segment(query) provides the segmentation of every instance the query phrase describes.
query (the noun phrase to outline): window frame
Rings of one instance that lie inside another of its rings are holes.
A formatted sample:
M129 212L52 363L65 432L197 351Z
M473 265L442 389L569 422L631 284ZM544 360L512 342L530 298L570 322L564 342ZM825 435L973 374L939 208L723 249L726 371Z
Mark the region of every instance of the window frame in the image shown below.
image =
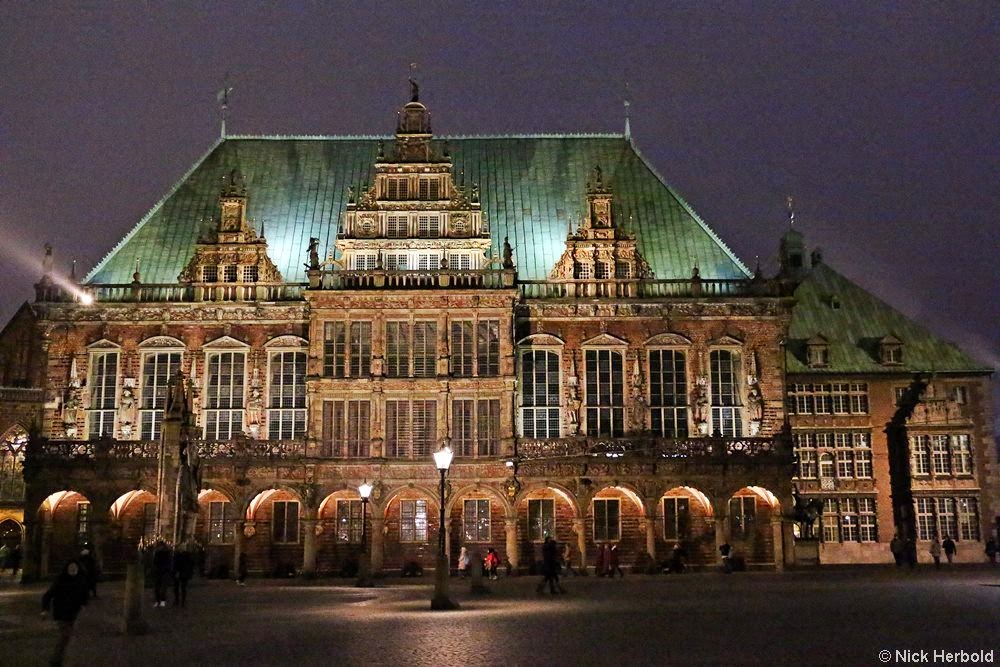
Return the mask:
M429 524L428 501L424 499L400 499L399 516L399 544L425 544L429 542L430 529ZM413 507L412 517L406 509L411 503ZM412 522L412 529L407 524Z
M546 536L556 538L556 525L555 498L536 498L528 499L526 508L527 516L526 522L529 541L535 543L543 543ZM537 508L537 512L532 509ZM548 513L545 508L549 508Z
M672 346L647 347L646 359L649 379L647 398L650 430L659 437L683 439L689 437L691 432L690 416L687 348ZM668 392L664 390L668 386L664 379L671 376L669 395L674 397L672 403L667 400ZM671 363L669 373L664 364L664 354L669 354ZM667 429L669 414L673 429ZM654 364L654 356L659 356L658 362ZM677 363L678 355L680 359L680 371ZM658 387L660 398L656 399Z
M583 419L584 431L588 436L617 438L625 435L626 404L625 393L625 378L626 346L587 346L583 347L584 369L583 395L584 415ZM616 373L616 358L618 365ZM606 375L606 381L601 378Z
M490 499L476 498L465 498L463 501L462 524L463 543L490 543L492 539L492 508ZM470 514L469 510L470 504L474 504L474 510L471 514L474 516L472 529L470 531ZM483 510L485 506L485 514Z
M140 440L159 441L171 378L183 368L185 348L171 347L169 348L140 348L140 384L137 391L139 435ZM166 367L166 372L161 386L159 370L162 362ZM147 372L150 362L153 362L153 374ZM163 362L155 361L162 356L166 356L167 360ZM177 355L176 366L172 360L173 355Z
M592 534L594 543L617 542L621 541L621 498L594 498L592 502ZM614 515L612 518L610 510L614 506ZM602 510L597 509L602 506Z
M562 347L529 346L518 349L518 432L520 437L535 439L557 439L562 437L563 390L562 385ZM525 371L525 357L531 355L530 370ZM540 414L543 418L541 422L545 429L538 429ZM555 375L555 387L552 386L553 363ZM541 372L539 373L538 357L542 357ZM541 385L536 381L540 378L544 379Z

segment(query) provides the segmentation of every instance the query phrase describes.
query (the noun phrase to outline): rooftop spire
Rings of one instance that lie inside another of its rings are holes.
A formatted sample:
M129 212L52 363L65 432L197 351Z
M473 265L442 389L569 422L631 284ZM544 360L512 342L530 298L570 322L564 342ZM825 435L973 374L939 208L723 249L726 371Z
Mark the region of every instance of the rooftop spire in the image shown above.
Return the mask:
M629 82L625 81L625 89L623 101L625 120L625 124L624 135L627 141L631 139L630 120L630 105L631 107L630 97Z
M223 87L217 92L217 100L219 104L219 110L221 126L220 131L220 135L223 140L226 136L226 123L228 115L229 99L229 94L233 91L233 87L229 86L229 72L226 72L223 83Z
M788 219L788 224L790 229L793 228L795 215L794 210L794 201L792 196L788 194L786 202L787 203Z

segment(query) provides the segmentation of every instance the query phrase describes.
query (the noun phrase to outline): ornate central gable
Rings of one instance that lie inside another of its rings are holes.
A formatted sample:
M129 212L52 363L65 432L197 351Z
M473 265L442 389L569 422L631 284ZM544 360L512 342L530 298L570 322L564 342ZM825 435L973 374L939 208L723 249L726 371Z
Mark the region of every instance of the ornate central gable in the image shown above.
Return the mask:
M247 188L239 169L233 169L225 179L219 198L219 214L212 228L197 243L194 254L178 278L180 282L209 286L216 284L243 285L283 283L283 277L268 255L267 246L262 227L260 235L247 223Z
M491 262L486 256L491 246L489 230L480 205L478 185L467 188L456 182L452 172L452 162L446 143L440 152L433 147L429 111L419 100L416 84L411 82L413 88L410 101L400 109L394 144L388 153L383 142L379 141L374 167L375 179L374 184L363 183L358 196L351 187L336 247L343 256L335 264L346 270L361 271L376 269L390 271L480 270Z
M603 280L629 280L652 277L650 267L637 248L635 236L617 227L612 205L613 194L604 182L601 167L595 166L587 186L587 214L575 233L571 231L566 238L566 249L550 274L550 279Z

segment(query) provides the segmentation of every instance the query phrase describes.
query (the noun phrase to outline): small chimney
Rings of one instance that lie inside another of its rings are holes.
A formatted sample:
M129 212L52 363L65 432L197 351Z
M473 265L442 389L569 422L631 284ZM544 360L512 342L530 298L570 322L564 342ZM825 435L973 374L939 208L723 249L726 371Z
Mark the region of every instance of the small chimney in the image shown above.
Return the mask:
M812 251L811 256L811 266L815 267L822 263L823 257L821 248L817 247Z

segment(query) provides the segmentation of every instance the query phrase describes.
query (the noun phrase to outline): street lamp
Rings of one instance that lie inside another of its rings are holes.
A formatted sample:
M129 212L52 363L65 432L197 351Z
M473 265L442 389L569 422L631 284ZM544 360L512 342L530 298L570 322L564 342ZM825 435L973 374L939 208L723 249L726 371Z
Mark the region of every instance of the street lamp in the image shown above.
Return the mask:
M367 541L367 505L374 486L368 483L366 479L358 488L359 493L362 501L362 551L361 558L359 562L358 575L356 586L361 587L372 587L373 583L370 576L370 554Z
M439 488L440 502L438 552L435 576L435 589L431 604L431 610L447 610L456 609L460 606L448 597L449 573L450 567L445 550L445 532L446 528L445 505L445 478L453 457L453 451L445 444L441 449L434 453L435 466L440 471L440 484Z

